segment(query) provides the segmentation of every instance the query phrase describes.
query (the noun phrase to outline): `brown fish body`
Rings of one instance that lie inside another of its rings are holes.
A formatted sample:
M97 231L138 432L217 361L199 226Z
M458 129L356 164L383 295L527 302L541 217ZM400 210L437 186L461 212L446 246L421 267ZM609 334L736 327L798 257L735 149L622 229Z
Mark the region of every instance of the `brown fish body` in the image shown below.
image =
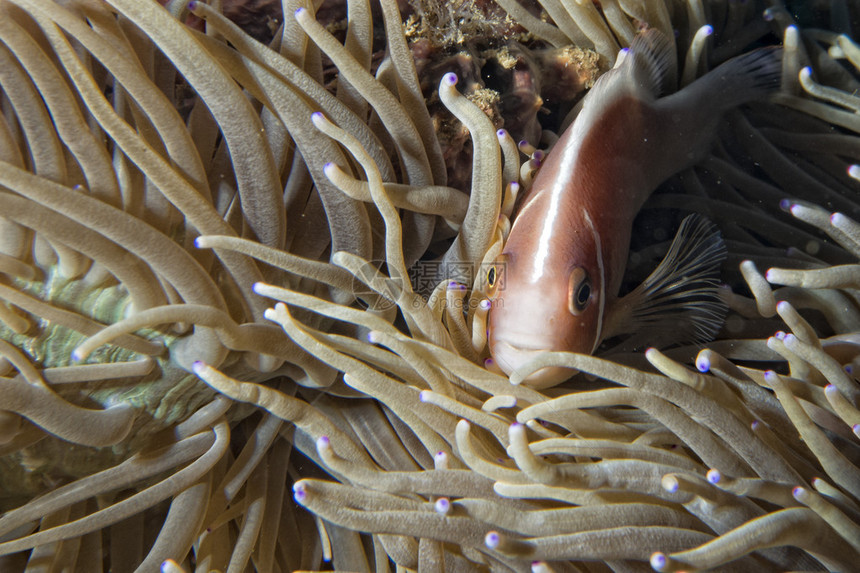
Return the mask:
M709 148L724 110L762 94L762 88L743 94L723 92L729 88L715 71L673 95L658 99L660 77L668 59L674 56L654 32L633 45L622 63L603 76L587 97L579 116L554 146L529 192L518 208L505 248L497 264L499 279L492 290L488 328L491 355L507 374L546 350L592 353L599 343L616 330L620 306L617 297L628 255L633 220L654 189L669 176L699 161ZM543 369L527 380L540 386L555 384L571 375L568 369ZM737 87L738 81L731 81L731 90Z

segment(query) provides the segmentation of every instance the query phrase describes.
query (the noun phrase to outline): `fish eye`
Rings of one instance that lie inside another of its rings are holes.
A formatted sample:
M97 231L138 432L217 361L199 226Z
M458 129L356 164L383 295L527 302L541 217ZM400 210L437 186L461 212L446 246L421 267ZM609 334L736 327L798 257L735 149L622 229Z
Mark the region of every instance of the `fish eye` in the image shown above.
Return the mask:
M590 279L587 272L582 267L577 267L571 272L569 282L569 310L575 316L581 314L587 307L590 303L592 298L592 287Z
M505 267L507 263L507 256L503 253L490 265L486 269L484 276L486 287L487 295L492 298L496 296L496 293L504 288L503 284L505 279Z
M496 285L497 273L495 264L488 269L486 277L487 283L490 288L492 288Z

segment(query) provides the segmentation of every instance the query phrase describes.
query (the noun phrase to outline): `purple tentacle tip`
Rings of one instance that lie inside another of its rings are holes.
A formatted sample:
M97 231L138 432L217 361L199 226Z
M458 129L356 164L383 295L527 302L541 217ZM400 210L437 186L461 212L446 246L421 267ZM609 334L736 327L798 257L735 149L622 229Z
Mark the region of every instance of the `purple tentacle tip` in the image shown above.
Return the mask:
M706 357L703 356L696 359L696 366L699 371L704 373L709 371L711 365L710 360Z
M442 79L443 83L449 86L455 86L458 82L458 77L454 72L449 72L444 75Z
M650 559L650 563L653 569L660 571L664 570L667 564L668 560L665 554L660 552L655 552Z
M780 200L779 205L780 209L784 211L790 211L790 210L794 203L791 200L787 199L784 199Z
M190 0L187 5L187 7L190 11L194 11L197 7L198 2L196 1L198 0Z
M486 534L485 539L485 545L490 548L494 549L498 547L501 541L499 533L495 531L491 531Z
M293 486L294 498L298 503L303 503L307 498L307 492L306 488L304 484L298 483Z
M707 481L712 484L716 484L719 483L722 477L721 473L715 469L711 469L707 472L706 477Z
M192 369L194 373L199 375L205 367L205 363L199 360L197 360L192 363Z
M507 136L508 132L504 129L498 129L496 133L498 138L504 138Z
M303 13L306 12L306 8L304 7L300 7L296 9L294 13L294 16L298 16Z

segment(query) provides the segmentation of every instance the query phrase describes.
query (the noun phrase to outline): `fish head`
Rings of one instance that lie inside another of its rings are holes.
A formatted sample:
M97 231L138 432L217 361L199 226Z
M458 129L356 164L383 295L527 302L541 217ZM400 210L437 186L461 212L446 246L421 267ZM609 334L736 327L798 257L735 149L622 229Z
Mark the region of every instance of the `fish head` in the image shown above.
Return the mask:
M548 266L540 273L535 274L531 260L521 260L516 252L503 253L492 267L493 283L489 288L491 303L488 316L488 343L491 356L497 365L507 374L521 368L544 352L557 351L592 353L600 341L603 309L603 275L599 259L588 245L580 244L575 253L567 253L562 264ZM545 388L561 383L575 373L571 368L547 367L535 372L524 379L524 383L537 388Z

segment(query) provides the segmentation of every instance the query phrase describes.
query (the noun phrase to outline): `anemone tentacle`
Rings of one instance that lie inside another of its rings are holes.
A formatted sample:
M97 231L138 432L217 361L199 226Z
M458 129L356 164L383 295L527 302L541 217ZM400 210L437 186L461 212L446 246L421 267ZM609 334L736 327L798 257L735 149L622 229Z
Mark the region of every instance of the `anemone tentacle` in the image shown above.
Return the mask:
M860 204L858 193L860 50L852 37L860 15L849 2L825 2L814 12L798 1L658 0L443 2L307 2L303 0L0 0L0 570L13 573L47 567L72 571L311 570L527 571L850 570L860 556ZM624 289L640 283L663 256L672 228L692 212L706 214L727 240L721 294L730 311L722 328L708 344L651 348L647 332L614 338L589 355L547 352L507 377L487 358L487 300L517 204L596 77L615 63L640 29L657 27L675 42L678 61L667 82L681 86L752 45L783 44L780 92L729 115L708 158L666 181L636 220ZM527 374L548 365L569 368L572 379L554 388L530 388ZM254 13L254 38L239 24L245 9Z

